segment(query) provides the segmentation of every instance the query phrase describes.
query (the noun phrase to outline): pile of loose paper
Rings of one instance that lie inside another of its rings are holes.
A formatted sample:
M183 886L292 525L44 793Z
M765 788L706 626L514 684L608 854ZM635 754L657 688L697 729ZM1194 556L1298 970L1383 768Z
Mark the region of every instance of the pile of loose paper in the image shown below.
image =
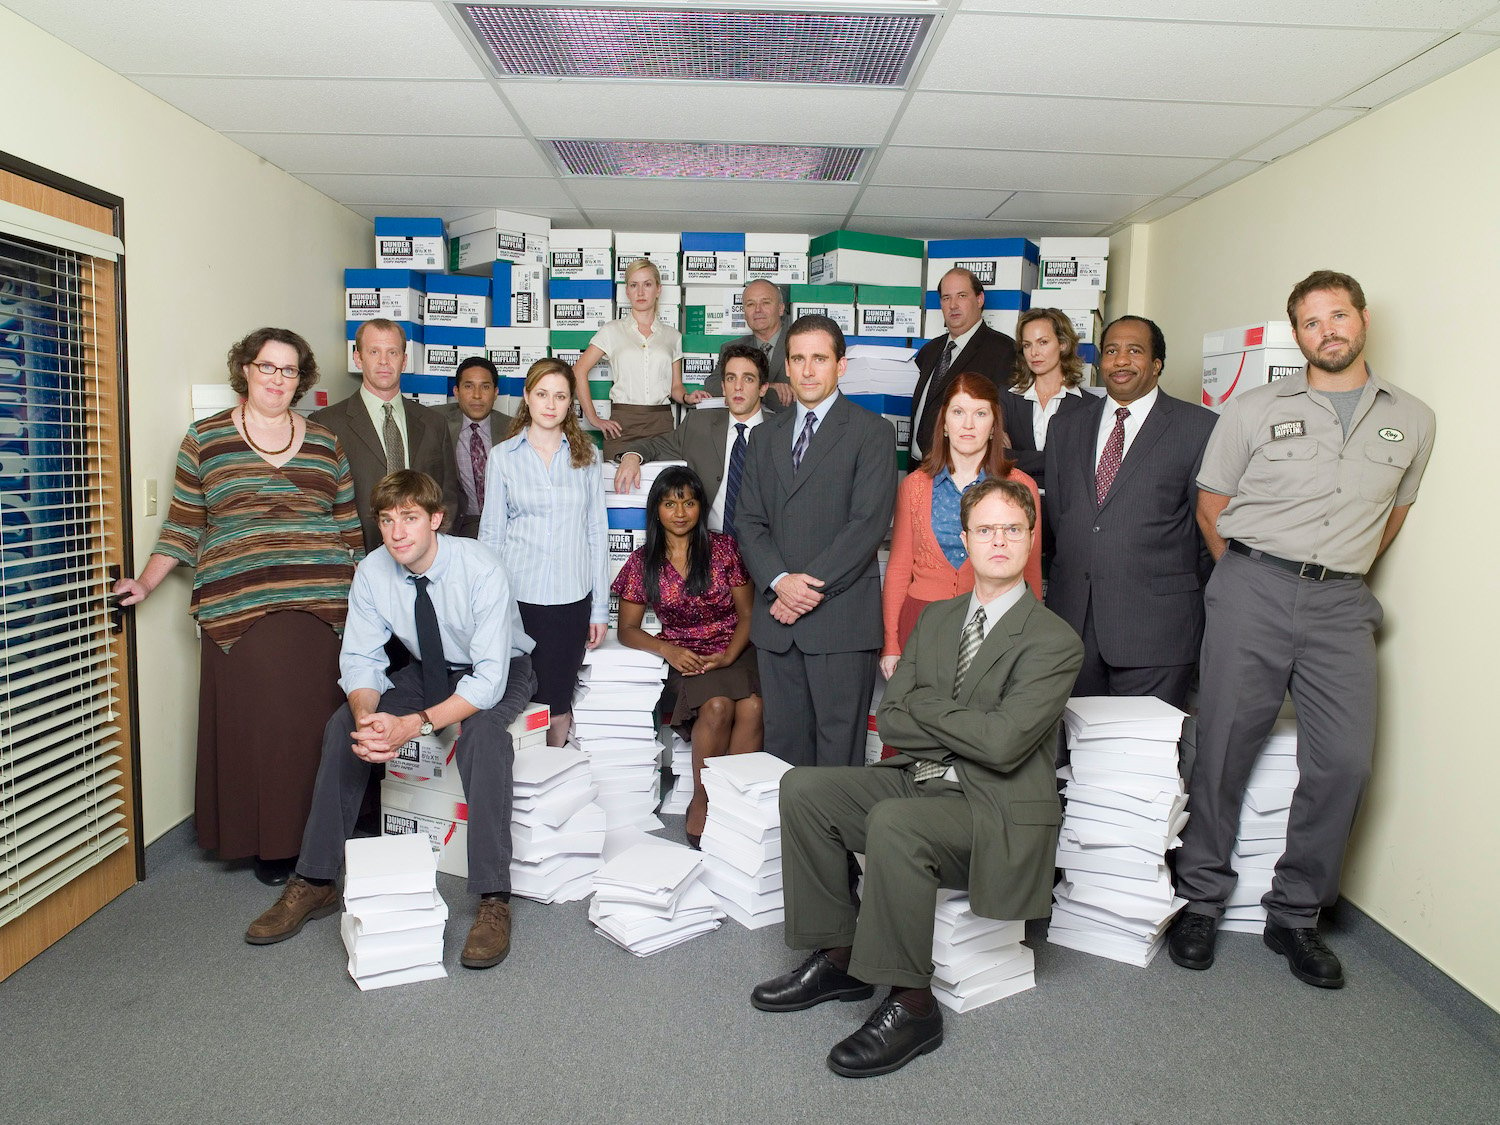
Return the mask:
M596 791L587 757L578 749L543 747L515 752L513 769L512 844L511 881L513 893L544 902L564 902L585 898L591 891L593 873L599 868L605 836L605 814L594 801Z
M1275 866L1284 852L1292 798L1300 776L1297 764L1297 729L1295 719L1278 719L1250 774L1241 810L1239 833L1232 852L1231 865L1238 875L1236 886L1227 899L1225 912L1220 922L1220 930L1263 933L1267 913L1260 900L1270 890Z
M917 349L866 344L852 346L847 349L847 369L839 381L840 392L847 395L862 394L880 394L911 396L920 373L915 360Z
M345 850L344 914L341 920L341 935L349 956L348 971L362 991L447 976L443 965L443 941L448 909L436 889L436 856L425 835L416 833L348 840Z
M1034 987L1034 951L1021 943L1026 935L1023 920L992 920L974 914L967 893L939 889L937 896L933 948L934 971L931 989L938 1000L953 1011L967 1011Z
M702 771L702 782L709 802L706 826L701 839L705 883L718 897L724 912L747 928L760 928L784 920L781 862L781 838L778 802L780 779L791 765L767 752L709 758Z
M634 845L608 861L593 877L594 893L588 917L605 936L637 956L648 956L718 928L724 916L713 893L701 882L701 856L685 846L666 841L654 840Z
M596 802L604 811L607 830L638 829L649 831L664 826L654 814L660 799L662 745L657 738L655 714L669 666L655 653L625 648L612 633L602 644L586 653L573 708L575 738L588 758L597 792Z
M1165 854L1180 845L1179 833L1187 821L1185 789L1179 771L1179 745L1185 713L1153 697L1086 697L1070 699L1063 714L1071 762L1058 773L1067 780L1057 859L1065 879L1055 888L1049 942L1139 966L1148 965L1163 944L1165 929L1185 901L1174 895Z

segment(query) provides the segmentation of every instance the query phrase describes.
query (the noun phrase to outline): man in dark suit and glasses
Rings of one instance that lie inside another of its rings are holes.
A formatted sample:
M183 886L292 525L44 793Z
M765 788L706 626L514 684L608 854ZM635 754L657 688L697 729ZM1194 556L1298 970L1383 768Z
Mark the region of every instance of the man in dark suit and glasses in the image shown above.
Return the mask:
M488 358L475 356L464 360L455 373L453 393L456 401L442 405L438 410L445 418L455 451L455 469L459 486L459 506L453 525L453 534L476 539L483 506L484 473L490 448L508 435L511 416L494 408L498 395L498 370Z
M877 551L890 525L896 484L895 436L889 422L842 397L837 384L847 365L843 332L827 317L803 316L787 332L787 367L797 404L758 427L751 436L735 523L741 553L757 590L750 637L757 648L765 709L765 747L795 765L852 765L863 761L868 714L883 636Z

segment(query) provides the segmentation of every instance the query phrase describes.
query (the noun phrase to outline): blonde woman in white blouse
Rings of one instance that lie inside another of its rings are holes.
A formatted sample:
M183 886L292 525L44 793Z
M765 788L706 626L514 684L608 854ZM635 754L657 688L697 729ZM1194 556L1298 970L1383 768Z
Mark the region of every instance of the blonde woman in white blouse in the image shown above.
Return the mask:
M616 460L631 442L670 431L673 425L671 403L693 404L708 396L702 391L687 396L682 379L682 338L680 332L658 319L658 303L661 289L660 274L655 264L645 258L634 261L626 270L626 294L631 306L630 314L601 327L573 368L584 421L605 434L604 459ZM610 419L600 419L594 409L588 383L589 371L607 355L613 377Z

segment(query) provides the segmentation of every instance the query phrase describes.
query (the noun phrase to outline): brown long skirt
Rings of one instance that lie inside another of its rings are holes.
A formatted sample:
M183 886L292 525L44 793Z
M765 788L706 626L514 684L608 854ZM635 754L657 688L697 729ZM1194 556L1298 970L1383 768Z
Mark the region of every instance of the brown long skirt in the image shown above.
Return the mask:
M669 432L673 427L673 412L671 406L640 406L628 404L612 403L610 420L617 422L622 427L619 438L606 439L603 450L604 460L617 460L633 442Z
M306 612L276 612L258 620L226 654L205 634L201 646L195 818L199 845L227 860L257 856L269 860L297 856L318 770L324 726L345 699L338 685L340 640L329 624Z

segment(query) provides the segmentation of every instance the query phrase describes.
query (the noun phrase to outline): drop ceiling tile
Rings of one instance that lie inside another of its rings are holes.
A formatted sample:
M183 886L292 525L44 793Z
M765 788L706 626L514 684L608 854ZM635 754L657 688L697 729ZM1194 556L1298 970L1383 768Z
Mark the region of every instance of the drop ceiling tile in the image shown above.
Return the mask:
M522 131L486 82L391 81L145 76L132 81L219 132L275 132L425 134L437 127L445 135L520 136Z
M856 218L849 223L852 228L863 232L924 239L943 238L989 238L1026 237L1034 240L1046 236L1071 237L1089 237L1103 229L1101 224L1057 223L1003 221L973 221L912 216Z
M918 187L933 184L936 170L945 182L998 190L1052 191L1093 191L1118 194L1158 194L1170 191L1183 182L1216 166L1214 160L1167 157L1138 157L1078 154L890 147L877 164L870 182L876 185Z
M473 206L445 207L426 207L402 205L360 205L349 205L350 211L372 220L377 217L438 217L449 223L468 216L486 208L477 208ZM571 227L583 227L588 224L584 216L575 209L567 207L545 207L531 206L526 209L531 213L551 219L554 226Z
M753 213L794 214L800 212L834 213L846 210L859 190L856 185L829 185L743 181L679 179L630 180L564 177L563 181L578 205L586 209L644 209L697 211L738 210Z
M384 174L407 171L417 164L424 171L455 175L494 177L547 177L555 171L528 140L516 138L346 134L342 135L278 133L230 133L226 136L290 173Z
M1305 110L1287 106L1203 105L1186 103L926 92L913 95L892 138L892 144L1181 156L1226 157L1296 120Z
M1208 194L1245 177L1263 168L1264 164L1246 160L1230 161L1199 178L1174 189L1171 194L1179 196L1197 198Z
M843 90L805 87L777 88L736 84L626 83L507 81L500 86L520 120L539 137L742 141L747 142L877 144L883 139L905 95L900 91Z
M487 208L528 210L549 205L574 209L574 204L552 179L518 179L408 175L369 176L310 173L296 177L344 205L413 206L428 208L459 207L472 211Z
M1333 9L1309 4L1304 0L1257 0L1252 4L1241 0L1134 0L1127 6L1130 18L1142 20L1189 20L1232 23L1260 23L1299 26L1335 25L1342 27L1411 28L1449 28L1461 25L1489 8L1493 0L1346 0ZM1122 14L1119 0L962 0L963 11L1069 16L1118 17Z
M1243 159L1269 162L1306 145L1336 130L1363 115L1364 111L1355 109L1329 109L1314 114L1283 132L1269 138L1261 144L1241 154Z
M1500 47L1500 35L1463 34L1452 37L1416 58L1384 75L1349 95L1338 99L1337 105L1355 107L1373 107L1409 92L1463 66Z
M1500 34L1500 10L1496 14L1489 16L1473 26L1470 30L1478 32L1484 32L1494 34Z
M990 218L1024 221L1043 221L1109 223L1116 222L1156 197L1152 195L1124 195L1053 192L1049 193L1018 192L998 209Z
M612 209L587 211L589 225L615 230L644 231L718 231L820 234L843 226L843 214L819 214L801 213L782 216L748 215L733 210L685 212L645 209L639 210Z
M923 215L972 221L985 219L1012 195L1009 191L971 190L950 186L945 182L931 187L869 187L860 198L856 210L856 216L900 216Z
M7 0L7 5L32 22L126 76L137 74L390 77L482 78L487 76L434 3L394 1L310 3L305 0L198 0L132 0L128 3L82 3L65 0Z
M960 13L947 28L925 71L921 88L1147 99L1318 106L1390 69L1429 46L1435 37L1432 31L1286 28L1216 24L1055 19Z

